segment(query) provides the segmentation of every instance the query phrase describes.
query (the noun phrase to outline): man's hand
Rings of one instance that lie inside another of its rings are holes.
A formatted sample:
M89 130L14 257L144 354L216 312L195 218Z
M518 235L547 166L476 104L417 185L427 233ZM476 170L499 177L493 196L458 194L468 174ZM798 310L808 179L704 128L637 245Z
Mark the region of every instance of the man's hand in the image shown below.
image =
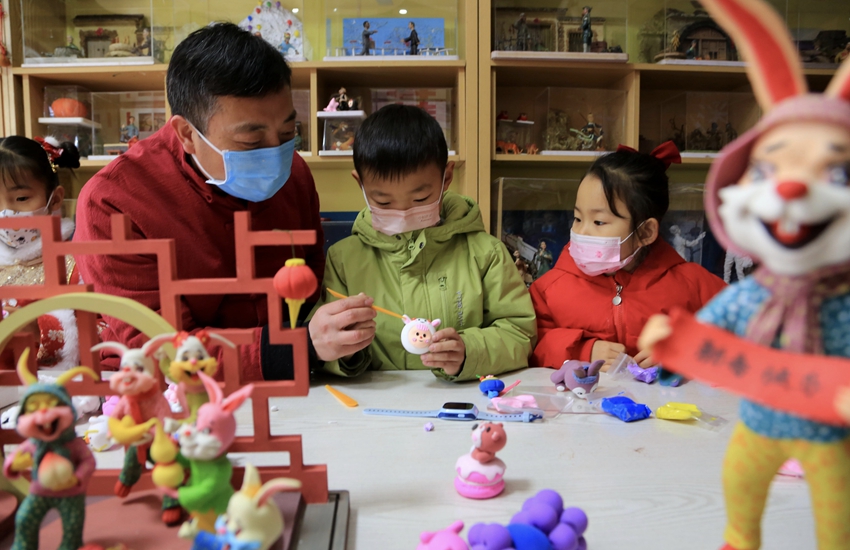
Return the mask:
M449 328L436 332L429 347L429 352L421 356L423 365L432 368L438 368L442 369L450 376L456 376L461 370L466 357L465 350L465 345L460 336L454 328Z
M591 362L594 362L598 360L604 360L605 362L601 370L606 373L612 365L614 361L620 354L625 352L625 346L616 342L598 340L592 345L591 358Z
M376 324L374 319L378 312L371 308L374 299L362 294L325 304L316 311L309 324L309 330L313 345L319 358L324 361L333 361L343 357L350 356L370 345L375 336Z
M652 356L649 350L642 350L633 358L635 363L637 363L641 368L646 369L657 366L657 363Z

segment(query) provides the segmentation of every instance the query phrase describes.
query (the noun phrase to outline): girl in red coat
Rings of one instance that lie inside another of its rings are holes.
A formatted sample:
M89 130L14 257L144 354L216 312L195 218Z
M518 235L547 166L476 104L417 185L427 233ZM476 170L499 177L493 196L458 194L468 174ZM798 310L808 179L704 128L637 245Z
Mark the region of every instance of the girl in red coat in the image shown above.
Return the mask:
M621 352L629 353L644 369L655 364L651 356L637 348L637 339L648 317L657 313L666 313L676 305L694 313L725 286L723 281L697 264L685 262L677 252L659 236L659 226L669 206L667 168L673 162L680 162L679 152L672 142L667 142L648 155L621 146L618 151L601 157L592 165L578 188L568 254L562 252L556 265L531 285L531 294L537 316L539 342L532 356L531 365L559 368L569 358L584 361L606 360L605 370Z

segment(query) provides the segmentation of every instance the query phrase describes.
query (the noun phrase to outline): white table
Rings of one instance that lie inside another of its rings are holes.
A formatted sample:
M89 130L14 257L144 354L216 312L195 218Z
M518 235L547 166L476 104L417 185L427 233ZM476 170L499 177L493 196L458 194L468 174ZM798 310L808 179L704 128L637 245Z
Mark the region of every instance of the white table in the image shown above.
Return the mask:
M481 521L507 523L526 499L545 487L558 490L567 505L582 507L589 515L588 543L591 550L709 550L721 547L725 517L720 475L726 445L737 416L738 398L692 381L676 389L633 382L602 382L602 386L620 385L654 409L669 401L692 402L731 421L719 432L655 418L628 424L608 415L566 415L534 424L506 423L508 445L499 455L507 465L505 494L489 501L472 501L459 496L453 488L455 460L470 449L471 423L434 420L435 430L424 432L425 419L365 416L362 408L436 409L445 401L480 401L477 383L451 384L437 379L427 371L367 373L356 380L329 378L315 382L308 397L273 400L272 433L302 434L305 464L327 463L330 489L347 489L352 499L348 549L415 549L420 531L440 529L461 518L466 524L464 538L470 526ZM774 483L764 522L763 549L815 549L814 528L806 483L782 477ZM523 387L549 385L549 369L527 369L502 378L508 383L521 378ZM327 382L357 400L361 406L352 409L344 407L321 386ZM120 467L120 451L98 455L99 464ZM250 433L249 418L244 409L239 412L241 433Z

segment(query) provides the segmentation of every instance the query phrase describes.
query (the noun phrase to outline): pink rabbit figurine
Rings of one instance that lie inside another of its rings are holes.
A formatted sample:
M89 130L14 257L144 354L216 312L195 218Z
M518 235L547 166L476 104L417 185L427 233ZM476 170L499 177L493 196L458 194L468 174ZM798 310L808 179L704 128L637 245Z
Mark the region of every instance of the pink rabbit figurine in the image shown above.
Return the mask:
M214 532L215 518L226 511L228 503L234 492L231 485L232 467L226 455L228 449L235 439L237 425L234 413L252 393L254 384L249 384L225 398L221 389L216 381L202 372L198 373L210 400L199 408L195 426L185 425L178 430L180 450L177 460L183 466L191 469L188 483L176 490L169 488L163 489L177 498L180 504L190 513L191 519L182 525L178 535L183 538L194 538L199 531Z

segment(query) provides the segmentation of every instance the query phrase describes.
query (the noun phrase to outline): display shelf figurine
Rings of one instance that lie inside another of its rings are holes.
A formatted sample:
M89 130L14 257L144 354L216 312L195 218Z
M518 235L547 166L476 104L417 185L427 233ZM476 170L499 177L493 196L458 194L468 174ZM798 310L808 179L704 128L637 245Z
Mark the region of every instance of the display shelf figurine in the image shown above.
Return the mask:
M217 517L227 510L228 504L234 492L231 484L232 466L227 457L227 450L234 441L236 433L235 411L251 396L254 384L248 384L225 398L221 389L216 381L202 372L197 373L209 397L209 401L199 407L195 424L182 426L178 431L179 454L175 457L179 467L191 471L184 486L181 474L160 487L163 493L178 500L181 506L190 513L190 520L183 524L177 534L182 538L194 539L201 530L214 534ZM171 438L158 428L150 454L157 465L173 463L173 448L169 449ZM155 482L163 483L162 479L155 475Z
M473 445L471 451L458 459L455 466L457 474L454 484L458 493L466 498L477 499L488 499L499 495L504 489L505 483L503 478L506 468L504 462L495 455L505 447L507 440L506 433L501 423L486 422L473 426L472 437Z
M419 48L420 40L414 22L410 21L408 24L409 31L409 35L403 39L404 44L408 46L408 55L419 55Z
M218 360L209 353L207 346L215 342L235 349L235 345L225 338L213 332L205 330L200 330L193 335L185 332L158 335L145 344L145 352L156 359L164 360L165 356L160 347L166 343L172 343L176 348L175 359L169 362L168 369L162 371L169 379L177 384L180 392L184 392L188 410L188 414L185 419L189 422L194 422L199 408L209 400L208 394L199 377L202 373L210 377L215 376L219 365Z
M551 269L553 262L553 254L548 250L546 241L540 241L537 251L532 260L532 264L535 269L536 278L541 277Z
M513 549L544 550L587 550L587 543L584 536L588 526L588 517L584 511L576 507L565 508L562 497L554 490L544 489L524 502L520 511L512 517L508 525L479 523L472 526L469 531L468 538L472 550L508 550Z
M693 40L690 45L685 54L685 58L689 60L694 60L698 58L698 44L696 40Z
M527 261L523 258L522 258L519 250L515 250L513 253L513 257L515 261L515 265L520 274L523 281L529 287L533 281L533 277L530 272L530 267Z
M525 112L521 112L517 117L516 122L527 122L528 120L527 114Z
M40 526L46 515L52 509L57 509L62 525L62 539L59 550L75 550L83 545L83 530L85 518L85 493L96 466L93 454L84 441L75 434L76 412L69 394L64 385L80 373L98 380L98 375L88 367L76 367L61 374L54 383L41 383L28 369L29 348L21 354L17 367L18 376L26 389L20 401L16 431L27 439L6 458L3 465L3 475L10 479L18 478L25 470L31 470L30 492L21 504L16 514L13 546L14 550L38 550Z
M682 234L681 228L677 225L670 225L670 232L672 236L672 243L673 247L680 256L687 261L689 260L689 254L690 250L699 245L706 235L706 232L701 232L695 239L687 240Z
M83 52L75 45L73 36L70 35L66 37L66 46L58 47L54 50L54 57L71 57L84 58L85 56Z
M291 34L287 31L284 35L284 40L278 45L278 50L282 55L286 56L290 50L294 51L295 55L300 55L297 49L290 43L291 39Z
M514 154L518 155L521 154L521 150L517 144L513 142L507 141L497 140L496 145L496 152L504 154Z
M713 151L719 151L723 145L723 139L718 125L716 122L712 122L706 134L706 149Z
M151 36L149 27L142 30L142 36L141 40L138 44L134 49L134 53L140 56L151 56Z
M164 425L173 414L169 404L159 387L154 362L145 349L130 349L118 342L104 342L93 347L91 351L110 350L118 353L121 357L119 369L109 380L110 389L120 397L118 403L109 415L108 425L111 436L125 447L124 463L114 488L115 495L120 498L126 497L140 478L145 464L148 460L149 444L153 437L153 426L149 423L153 418ZM168 525L174 525L179 522L182 513L176 500L165 497L162 504L162 521ZM186 406L181 394L181 405L185 411Z
M352 149L355 137L355 132L346 121L341 121L331 132L331 149L338 151L347 151Z
M745 277L748 270L752 268L754 264L752 259L749 256L737 254L731 251L727 251L724 261L724 266L723 279L728 284L732 282L732 273L734 269L738 281L742 281Z
M581 22L582 40L583 53L589 53L591 48L593 32L592 33L591 18L590 14L592 9L589 5L582 8L582 18Z
M441 319L436 319L432 321L422 318L416 318L412 319L406 315L402 315L404 326L401 333L401 342L405 350L412 354L422 355L428 352L431 341L436 333L436 329L441 323Z
M603 149L604 131L601 125L595 123L595 119L593 114L587 114L586 123L581 129L571 129L570 131L575 134L580 146L581 150L588 151L598 151Z
M561 368L550 375L550 380L555 384L558 391L570 391L578 397L584 399L598 387L599 379L599 374L605 362L604 360L600 360L590 363L583 362L576 360L567 360L562 364Z
M121 127L121 134L120 139L121 143L129 143L134 137L138 142L139 132L138 128L135 123L135 116L130 116L127 123Z
M724 289L696 315L696 320L729 332L712 338L700 331L681 330L683 325L692 326L693 320L681 311L671 317L651 316L637 344L670 369L741 392L740 421L732 433L722 470L727 519L725 550L756 549L760 547L762 517L773 477L786 458L796 457L804 468L814 511L818 549L846 548L850 540L850 494L844 488L850 481L850 414L838 421L850 395L819 382L825 368L846 370L850 326L845 315L850 299L850 193L846 168L830 172L826 179L823 166L848 166L850 158L850 65L842 65L823 94L810 94L796 48L782 18L763 0L700 0L704 8L726 30L747 62L748 75L763 115L756 125L725 148L711 167L706 183L705 208L711 231L721 246L737 255L750 256L759 265L752 275ZM707 342L728 353L715 373L697 369L698 365L673 351L668 344L684 349ZM803 393L813 403L830 402L835 391L838 408L835 421L804 408ZM760 355L778 352L788 353L789 377L783 383L783 372L757 360ZM824 362L824 356L832 356L833 364Z
M845 46L843 50L842 50L835 56L834 60L836 64L841 64L845 62L850 56L850 41Z
M497 121L504 120L506 121L511 119L510 118L508 112L509 111L503 110L497 115L496 119Z
M371 55L372 41L372 35L376 34L379 30L371 30L370 27L371 26L369 21L363 21L363 29L361 35L361 44L362 50L358 55L362 56L366 56Z
M512 25L512 27L516 33L516 51L528 51L530 47L531 36L527 22L525 13L520 13L519 17Z
M734 128L730 122L727 122L725 126L726 143L727 145L738 138L738 132Z
M228 503L226 513L216 518L215 533L199 532L195 538L192 550L268 550L282 535L285 525L283 516L271 497L278 492L296 490L302 486L300 481L287 478L275 478L263 484L258 469L248 462L245 467L245 472L241 489L233 494Z

